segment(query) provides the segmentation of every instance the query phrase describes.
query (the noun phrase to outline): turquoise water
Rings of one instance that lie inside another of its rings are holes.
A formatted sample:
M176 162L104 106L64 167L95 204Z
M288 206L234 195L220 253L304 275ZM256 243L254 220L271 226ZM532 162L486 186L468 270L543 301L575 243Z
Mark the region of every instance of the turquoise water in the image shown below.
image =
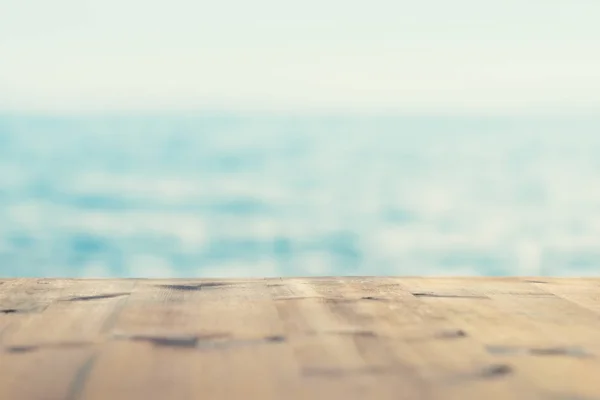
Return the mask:
M600 271L600 120L544 118L284 117L214 115L191 117L104 117L76 118L0 117L0 273L4 276L103 276L127 277L357 275L593 275Z

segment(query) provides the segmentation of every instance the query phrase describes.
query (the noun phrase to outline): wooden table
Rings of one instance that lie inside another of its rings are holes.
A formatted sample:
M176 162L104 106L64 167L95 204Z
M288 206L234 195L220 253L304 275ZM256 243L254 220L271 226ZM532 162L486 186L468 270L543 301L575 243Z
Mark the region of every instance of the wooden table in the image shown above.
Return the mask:
M583 400L600 399L600 279L516 278L410 278L335 277L329 278L202 280L74 280L32 279L0 280L0 400L23 400L260 399L522 399Z

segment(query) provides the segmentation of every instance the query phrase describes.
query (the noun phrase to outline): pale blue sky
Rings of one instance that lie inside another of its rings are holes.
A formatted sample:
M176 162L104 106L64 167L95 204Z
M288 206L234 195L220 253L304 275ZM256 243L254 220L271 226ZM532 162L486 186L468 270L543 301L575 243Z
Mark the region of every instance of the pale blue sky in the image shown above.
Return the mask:
M188 0L0 0L0 111L88 112L93 111L171 111L209 108L252 110L360 110L449 113L559 112L588 112L600 106L600 0L504 0L495 2L476 0L431 0L427 1L377 0L358 2L335 0L308 0L293 3L272 0L203 2Z

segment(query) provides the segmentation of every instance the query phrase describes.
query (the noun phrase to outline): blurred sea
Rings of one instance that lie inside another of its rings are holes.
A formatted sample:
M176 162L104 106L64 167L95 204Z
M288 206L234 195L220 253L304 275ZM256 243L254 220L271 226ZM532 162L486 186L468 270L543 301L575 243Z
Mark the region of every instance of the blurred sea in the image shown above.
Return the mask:
M592 275L600 273L600 120L580 118L337 117L215 116L175 117L93 117L67 118L0 116L0 276L144 277L353 275Z

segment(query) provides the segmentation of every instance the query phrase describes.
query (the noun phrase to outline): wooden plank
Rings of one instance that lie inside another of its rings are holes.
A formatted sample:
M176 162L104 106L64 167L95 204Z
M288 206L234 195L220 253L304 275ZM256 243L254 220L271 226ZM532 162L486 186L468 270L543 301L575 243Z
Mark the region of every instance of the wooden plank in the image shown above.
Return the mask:
M319 278L202 280L62 280L30 279L0 280L0 400L63 399L71 400L120 399L312 399L316 398L343 399L600 399L600 286L600 278L459 278L325 277Z
M354 315L365 327L372 326L376 331L366 348L371 352L375 348L380 348L379 352L393 354L396 360L412 370L417 379L422 381L421 397L451 399L478 398L484 386L487 392L486 397L492 399L510 398L517 393L521 398L534 399L540 397L534 387L514 374L508 365L498 362L492 355L488 354L480 343L465 329L466 325L459 320L450 318L444 313L430 306L396 279L377 278L379 279L346 279L338 289L339 293L345 293L355 301L341 304L347 314Z
M110 281L40 280L24 281L20 280L15 282L10 291L4 292L0 298L0 308L17 311L5 316L17 319L2 336L3 353L0 357L0 399L69 399L74 397L79 390L79 383L100 345L106 338L106 332L112 329L110 323L135 284L135 281Z
M490 354L507 365L521 378L537 388L539 393L549 398L600 398L600 386L596 381L600 371L594 350L600 330L600 320L590 311L538 287L537 283L520 281L492 280L479 281L471 279L439 280L417 279L404 283L410 291L416 290L430 294L420 298L439 312L462 324L466 332L480 342ZM474 297L461 297L456 293L464 293L467 287Z
M281 387L281 383L293 375L293 364L285 361L291 357L282 338L282 327L264 280L247 282L241 281L215 282L148 282L140 284L115 325L116 340L108 346L98 359L85 391L85 399L110 399L154 398L179 399L194 398L193 393L201 394L204 398L277 398L284 396L289 387ZM113 374L116 364L128 380L121 379L119 374ZM150 387L147 382L163 382L159 387ZM236 379L231 381L234 370Z
M285 324L298 367L300 380L303 391L299 398L361 398L397 399L400 392L407 398L422 398L425 390L423 383L408 367L399 363L387 352L380 347L372 346L371 351L364 351L364 341L369 340L374 329L335 306L355 303L346 293L338 291L334 285L337 280L293 279L271 289L281 319ZM322 288L331 289L324 294Z

